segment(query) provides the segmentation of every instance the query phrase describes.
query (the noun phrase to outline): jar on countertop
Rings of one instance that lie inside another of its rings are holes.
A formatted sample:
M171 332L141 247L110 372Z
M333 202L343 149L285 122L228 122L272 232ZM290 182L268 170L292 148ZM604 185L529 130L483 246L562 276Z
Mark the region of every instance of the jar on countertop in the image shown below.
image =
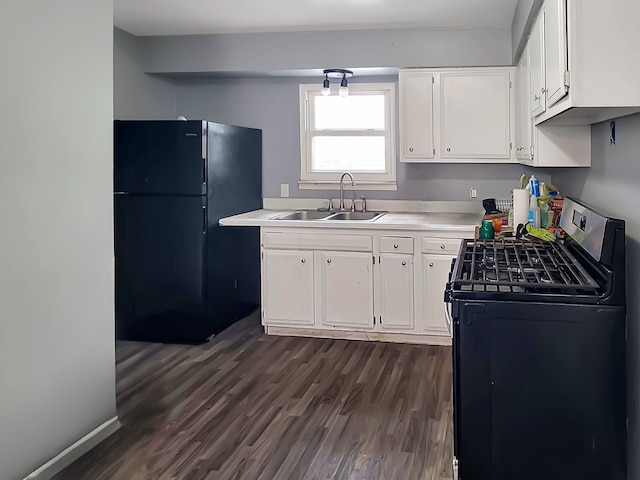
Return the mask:
M478 233L480 239L493 239L494 237L494 229L493 225L492 220L483 220Z

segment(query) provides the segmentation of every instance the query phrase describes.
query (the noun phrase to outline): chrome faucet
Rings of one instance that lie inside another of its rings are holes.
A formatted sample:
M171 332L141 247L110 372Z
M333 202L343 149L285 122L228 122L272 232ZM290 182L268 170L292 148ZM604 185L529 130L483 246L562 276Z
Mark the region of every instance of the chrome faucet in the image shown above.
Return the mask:
M349 172L345 172L341 175L340 180L340 198L339 209L342 211L346 210L345 209L344 202L344 198L343 181L345 176L349 176L351 180L351 186L355 188L356 184L353 175ZM352 207L354 206L353 204Z

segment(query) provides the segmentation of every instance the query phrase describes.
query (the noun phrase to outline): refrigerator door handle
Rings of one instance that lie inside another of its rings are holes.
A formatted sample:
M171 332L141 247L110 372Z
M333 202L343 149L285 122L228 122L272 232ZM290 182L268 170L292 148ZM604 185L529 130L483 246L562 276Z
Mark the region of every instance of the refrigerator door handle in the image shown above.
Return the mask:
M205 234L207 233L207 214L206 207L204 204L202 207L202 233Z

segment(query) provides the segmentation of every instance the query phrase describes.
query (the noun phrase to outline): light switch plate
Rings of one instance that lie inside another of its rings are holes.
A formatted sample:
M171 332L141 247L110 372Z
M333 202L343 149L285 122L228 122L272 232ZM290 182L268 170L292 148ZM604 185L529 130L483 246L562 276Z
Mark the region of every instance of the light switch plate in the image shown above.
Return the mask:
M281 184L281 191L280 196L284 198L289 197L289 184Z

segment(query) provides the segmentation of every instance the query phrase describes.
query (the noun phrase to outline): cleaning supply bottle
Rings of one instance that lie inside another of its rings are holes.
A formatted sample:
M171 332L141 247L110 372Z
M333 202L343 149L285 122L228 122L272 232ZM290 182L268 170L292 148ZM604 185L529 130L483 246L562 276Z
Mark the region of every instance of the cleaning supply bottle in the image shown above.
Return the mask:
M540 187L538 179L533 175L531 175L529 183L530 187L530 191L531 195L536 197L540 197Z
M536 196L532 195L530 196L529 211L529 222L536 228L540 228L540 209L538 205L538 200Z

